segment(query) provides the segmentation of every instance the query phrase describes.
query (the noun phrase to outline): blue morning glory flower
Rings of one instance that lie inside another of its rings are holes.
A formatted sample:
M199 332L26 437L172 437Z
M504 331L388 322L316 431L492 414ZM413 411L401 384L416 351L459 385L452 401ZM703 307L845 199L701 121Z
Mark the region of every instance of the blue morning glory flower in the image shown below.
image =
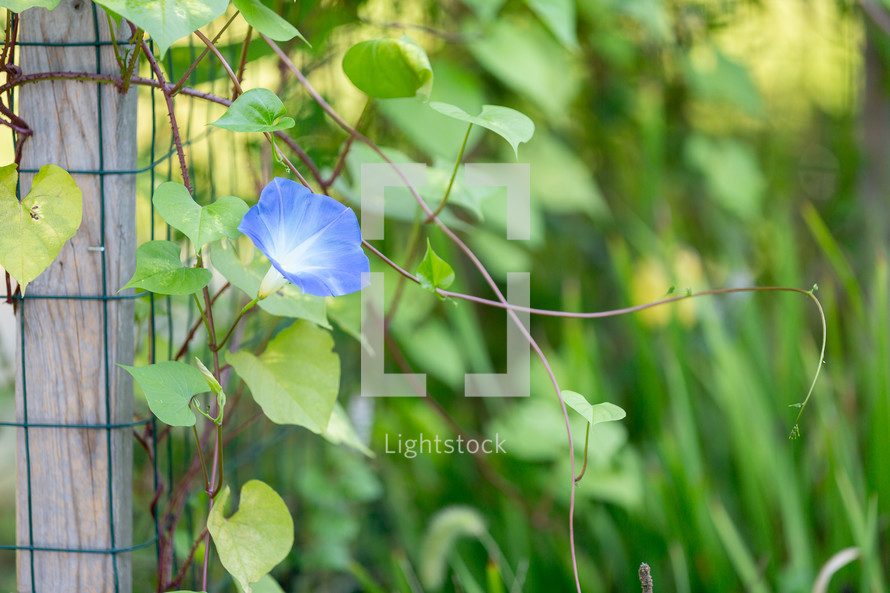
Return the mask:
M302 292L318 296L338 296L358 291L367 286L367 281L363 282L363 275L369 272L369 261L361 247L361 235L355 212L328 196L313 194L301 184L284 178L274 178L263 190L257 204L248 210L238 227L270 261L272 266L263 281L258 297L265 298L290 282L299 287Z

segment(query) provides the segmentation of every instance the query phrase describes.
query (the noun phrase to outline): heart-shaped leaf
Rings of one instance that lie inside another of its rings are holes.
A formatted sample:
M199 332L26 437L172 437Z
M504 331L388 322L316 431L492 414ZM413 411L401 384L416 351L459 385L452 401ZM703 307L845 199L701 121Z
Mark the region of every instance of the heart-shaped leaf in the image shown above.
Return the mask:
M226 519L224 509L230 495L230 489L227 485L218 495L207 519L207 526L218 552L222 564L247 593L252 593L251 583L257 582L285 558L293 546L294 536L293 520L286 505L279 495L268 485L258 480L250 480L242 487L238 511Z
M170 241L155 240L142 244L136 251L136 268L133 276L130 280L121 290L129 288L139 288L159 294L172 295L184 295L191 294L201 289L208 284L212 276L211 272L207 269L186 267L180 262L180 245Z
M371 97L380 98L417 97L427 100L432 87L433 73L429 60L424 50L406 35L399 39L380 38L364 41L352 46L345 55L342 64L345 74L357 88Z
M293 119L285 115L286 111L282 102L272 91L262 88L248 90L240 95L228 108L223 116L209 125L237 132L271 132L292 128L295 124Z
M296 37L308 43L299 30L272 10L264 5L260 0L233 0L233 3L245 19L254 29L276 41L288 41Z
M437 288L447 289L453 283L455 276L453 270L450 265L438 256L433 250L428 239L426 253L423 259L418 266L417 271L417 275L423 288L432 292L435 292Z
M20 285L22 291L54 261L65 242L71 238L80 226L82 215L82 193L68 173L56 165L44 165L35 176L29 194L19 203L15 191L17 181L16 164L0 168L0 263Z
M442 114L455 119L480 126L492 131L504 138L510 145L518 156L518 145L531 139L535 130L534 124L530 118L518 111L507 107L491 105L483 105L481 113L477 116L470 115L458 107L450 104L438 102L431 102L430 107Z
M591 405L583 395L573 391L563 390L561 392L565 404L583 416L591 425L595 425L599 423L621 420L626 416L626 412L619 406L606 402Z
M227 354L226 359L248 386L255 400L269 419L278 424L291 424L303 426L317 433L323 433L328 426L339 388L340 364L337 354L332 351L333 341L330 333L304 320L299 320L290 327L279 333L268 345L263 354L258 357L247 351Z
M169 47L176 41L191 34L196 30L212 21L224 13L230 0L96 0L98 4L115 12L147 32L158 47L158 57L163 57Z
M196 420L194 412L190 407L191 398L195 395L209 391L208 384L199 370L182 362L167 361L142 367L118 365L132 375L145 394L150 410L163 422L172 426L193 426Z
M186 188L181 183L167 182L160 185L155 191L152 201L157 211L169 225L183 232L191 241L198 254L204 245L224 237L237 238L241 233L236 228L249 208L245 202L234 196L225 196L204 207L196 203Z

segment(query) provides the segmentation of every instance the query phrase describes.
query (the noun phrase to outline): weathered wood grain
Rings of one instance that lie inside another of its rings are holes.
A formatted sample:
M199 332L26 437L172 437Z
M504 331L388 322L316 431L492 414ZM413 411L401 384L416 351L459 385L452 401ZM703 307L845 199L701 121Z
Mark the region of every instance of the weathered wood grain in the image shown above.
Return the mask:
M17 381L17 419L31 423L74 424L126 423L132 421L132 387L129 377L113 363L131 363L133 355L133 303L128 300L44 300L27 298L19 310L21 328ZM72 549L126 548L132 544L132 429L18 428L17 473L17 545ZM136 164L136 92L121 95L114 86L88 82L52 81L22 86L17 101L18 112L35 133L24 145L22 171L53 163L69 170L132 170ZM114 295L132 274L135 245L135 175L72 174L84 197L83 222L76 236L64 246L57 260L28 287L27 297L42 295ZM131 553L117 555L45 552L18 551L18 591L52 593L131 592ZM55 10L31 9L21 15L20 42L92 42L97 38L93 4L87 0L63 0ZM42 47L22 45L18 61L24 74L57 71L97 71L96 46ZM101 46L100 72L117 72L111 46ZM99 10L98 30L102 40L110 39L106 16ZM33 173L20 176L23 196L32 183Z

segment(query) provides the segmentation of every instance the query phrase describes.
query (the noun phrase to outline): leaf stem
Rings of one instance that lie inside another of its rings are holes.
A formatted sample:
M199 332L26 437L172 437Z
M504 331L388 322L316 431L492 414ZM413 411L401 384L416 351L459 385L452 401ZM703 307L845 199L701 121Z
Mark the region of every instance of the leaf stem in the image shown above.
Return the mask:
M193 293L192 295L201 317L209 337L210 335L210 325L198 298L197 293Z
M210 492L210 485L209 476L207 471L206 462L204 457L200 440L197 430L196 424L192 424L192 429L196 444L198 456L199 456L205 484L205 492ZM192 401L194 402L194 397Z
M468 126L461 146L446 190L441 202L434 212L433 212L426 218L425 223L431 223L442 212L449 198L452 188L454 182L465 151L473 125L471 122Z
M106 20L109 32L111 44L112 45L116 61L118 65L122 77L123 79L123 73L126 68L126 64L120 53L116 38L117 37L113 26L111 16L106 13Z
M256 297L243 307L227 332L221 341L212 348L217 352L223 348L231 336L240 321L244 316L248 312L260 301L259 297Z
M224 479L223 449L222 430L222 423L216 425L217 440L216 444L217 448L220 453L219 455L218 472L219 470L218 479L211 494L211 498L214 499L221 489Z
M586 430L584 450L583 463L581 470L575 478L576 483L580 481L584 475L586 471L588 460L588 450L589 438L591 423L588 421Z

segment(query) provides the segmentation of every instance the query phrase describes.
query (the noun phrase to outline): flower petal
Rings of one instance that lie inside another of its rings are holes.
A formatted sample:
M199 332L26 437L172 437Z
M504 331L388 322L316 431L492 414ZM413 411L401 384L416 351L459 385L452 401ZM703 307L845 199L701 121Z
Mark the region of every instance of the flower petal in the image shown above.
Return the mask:
M360 290L367 284L362 282L362 273L369 273L369 262L361 247L361 235L355 213L330 197L314 194L298 183L282 178L276 178L264 188L258 203L248 211L238 228L252 240L281 274L305 293L321 296L337 296Z

